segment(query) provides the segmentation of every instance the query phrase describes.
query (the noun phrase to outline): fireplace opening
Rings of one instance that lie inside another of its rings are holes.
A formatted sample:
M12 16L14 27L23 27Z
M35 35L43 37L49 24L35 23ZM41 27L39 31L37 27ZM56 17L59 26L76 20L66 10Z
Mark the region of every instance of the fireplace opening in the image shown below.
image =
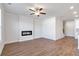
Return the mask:
M21 34L21 36L25 36L32 35L32 31L22 31Z

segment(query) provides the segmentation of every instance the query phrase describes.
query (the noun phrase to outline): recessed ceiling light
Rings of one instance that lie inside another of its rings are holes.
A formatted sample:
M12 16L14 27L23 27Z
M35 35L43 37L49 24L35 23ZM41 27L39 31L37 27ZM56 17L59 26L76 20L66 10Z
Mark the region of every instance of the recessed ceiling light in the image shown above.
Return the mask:
M78 15L75 15L75 17L79 17Z
M73 14L77 14L77 11L74 11Z
M70 6L71 11L73 8L74 10L74 6Z

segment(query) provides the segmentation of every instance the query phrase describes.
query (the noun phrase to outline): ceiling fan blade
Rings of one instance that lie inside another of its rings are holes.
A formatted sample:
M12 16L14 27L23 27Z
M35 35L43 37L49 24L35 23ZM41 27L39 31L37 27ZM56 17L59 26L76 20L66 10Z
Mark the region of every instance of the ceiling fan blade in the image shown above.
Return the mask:
M45 14L47 13L41 12L39 13L41 14Z
M30 9L28 10L30 10L34 12L36 12L34 10Z
M40 11L44 9L42 8L39 9Z
M32 15L36 13L34 13L29 14Z

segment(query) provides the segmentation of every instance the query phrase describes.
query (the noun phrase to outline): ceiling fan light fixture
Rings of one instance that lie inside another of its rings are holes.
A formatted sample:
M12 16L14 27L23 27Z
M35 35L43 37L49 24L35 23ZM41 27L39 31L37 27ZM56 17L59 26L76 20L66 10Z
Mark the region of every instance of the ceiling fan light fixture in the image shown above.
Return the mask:
M43 8L41 7L34 7L36 8L32 8L28 9L32 12L30 15L35 15L39 17L41 15L46 15L46 13L45 13Z
M35 12L35 15L40 15L40 12Z
M32 6L30 9L35 10Z

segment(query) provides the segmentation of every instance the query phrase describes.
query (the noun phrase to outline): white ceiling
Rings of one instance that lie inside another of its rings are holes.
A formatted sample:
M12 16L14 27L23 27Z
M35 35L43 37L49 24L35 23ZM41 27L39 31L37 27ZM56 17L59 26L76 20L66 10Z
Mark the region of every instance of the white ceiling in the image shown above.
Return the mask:
M28 9L32 7L34 7L34 5L36 5L44 7L45 11L47 14L44 16L45 15L41 16L43 18L50 17L54 16L61 17L65 20L71 20L75 19L73 12L73 11L77 11L79 15L79 4L77 3L39 3L41 4L37 3L39 4L29 3L13 3L10 5L9 6L6 2L6 4L3 4L6 12L10 12L11 13L25 15L29 15L30 13ZM69 6L74 6L74 9L72 10L68 9L71 7Z

